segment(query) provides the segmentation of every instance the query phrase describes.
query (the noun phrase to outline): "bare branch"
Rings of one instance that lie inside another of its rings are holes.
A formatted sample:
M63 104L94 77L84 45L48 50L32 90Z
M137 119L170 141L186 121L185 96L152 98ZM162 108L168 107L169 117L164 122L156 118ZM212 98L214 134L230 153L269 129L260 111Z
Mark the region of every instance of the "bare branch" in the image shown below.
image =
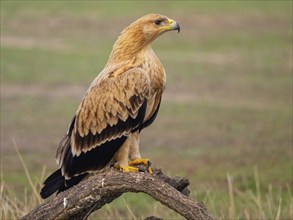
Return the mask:
M161 170L155 170L154 174L144 173L127 173L119 172L113 169L105 169L83 181L79 184L53 197L37 207L28 214L22 218L23 220L32 219L85 219L93 212L99 209L108 203L110 203L125 192L142 192L148 194L156 200L167 206L183 216L187 219L210 220L213 219L207 210L203 203L195 202L187 197L189 194L188 186L190 182L185 178L171 178L162 174Z

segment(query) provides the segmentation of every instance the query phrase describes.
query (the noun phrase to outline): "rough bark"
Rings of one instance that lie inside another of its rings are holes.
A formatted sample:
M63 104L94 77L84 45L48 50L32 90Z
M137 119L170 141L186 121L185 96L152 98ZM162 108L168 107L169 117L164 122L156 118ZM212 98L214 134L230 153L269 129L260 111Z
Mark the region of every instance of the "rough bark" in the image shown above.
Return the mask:
M37 207L21 219L23 220L32 219L86 219L93 212L99 209L108 203L110 203L121 195L126 192L142 192L148 194L156 200L167 206L183 216L187 219L210 220L213 219L202 202L196 202L188 198L189 192L188 188L189 182L187 178L171 178L165 175L159 170L155 170L153 174L145 173L125 173L117 171L113 169L106 169L83 181L79 184L53 197ZM155 219L160 219L153 217L149 217Z

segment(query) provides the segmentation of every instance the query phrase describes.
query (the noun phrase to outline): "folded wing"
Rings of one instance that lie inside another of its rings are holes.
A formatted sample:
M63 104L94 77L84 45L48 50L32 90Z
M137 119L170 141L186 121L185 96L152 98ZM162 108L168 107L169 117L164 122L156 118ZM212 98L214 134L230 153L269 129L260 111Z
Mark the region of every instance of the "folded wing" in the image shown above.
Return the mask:
M102 75L96 79L84 97L70 126L67 134L62 140L57 151L56 158L63 175L67 178L81 174L87 171L94 170L102 167L106 165L126 139L127 134L136 130L143 128L143 124L147 107L147 101L150 90L150 83L149 78L145 72L139 68L134 68L115 76L114 74Z

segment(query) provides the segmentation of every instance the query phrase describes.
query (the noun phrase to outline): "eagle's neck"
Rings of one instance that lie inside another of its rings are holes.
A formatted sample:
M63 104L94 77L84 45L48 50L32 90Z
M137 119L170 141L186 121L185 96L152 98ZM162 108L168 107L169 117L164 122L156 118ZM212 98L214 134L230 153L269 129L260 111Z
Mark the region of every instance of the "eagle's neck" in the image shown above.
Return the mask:
M142 32L143 31L133 25L124 29L121 33L114 45L110 56L108 62L108 64L118 63L132 60L136 57L140 55L142 53L146 52L151 48L150 41L146 39Z
M151 47L151 43L154 39L146 38L142 31L137 28L130 26L122 31L120 35L114 45L106 67L112 66L119 65L123 64L123 68L119 68L115 71L110 71L112 76L116 76L121 74L129 69L137 67L142 68L149 75L151 82L153 88L154 86L154 90L163 88L165 81L165 71L163 66Z

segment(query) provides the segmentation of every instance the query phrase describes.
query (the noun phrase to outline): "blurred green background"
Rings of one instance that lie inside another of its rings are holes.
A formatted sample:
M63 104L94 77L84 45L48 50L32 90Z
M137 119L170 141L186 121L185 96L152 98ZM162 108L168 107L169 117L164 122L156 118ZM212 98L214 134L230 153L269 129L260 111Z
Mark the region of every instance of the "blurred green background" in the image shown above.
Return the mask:
M90 83L103 68L120 31L134 20L148 13L160 13L178 21L181 27L181 33L171 32L160 37L152 46L167 71L167 84L160 111L155 124L142 132L141 147L142 155L151 159L154 167L158 167L171 176L179 175L188 177L191 182L192 197L196 200L205 202L209 210L219 218L293 218L292 194L292 1L88 1L1 1L1 180L20 202L30 196L31 189L20 161L17 156L13 142L17 144L34 182L41 183L40 176L45 165L47 175L56 169L55 154L58 144ZM165 218L180 218L147 196L134 194L128 194L95 213L98 218L141 218L150 215L158 215ZM228 193L227 174L232 176L235 200L233 205Z

